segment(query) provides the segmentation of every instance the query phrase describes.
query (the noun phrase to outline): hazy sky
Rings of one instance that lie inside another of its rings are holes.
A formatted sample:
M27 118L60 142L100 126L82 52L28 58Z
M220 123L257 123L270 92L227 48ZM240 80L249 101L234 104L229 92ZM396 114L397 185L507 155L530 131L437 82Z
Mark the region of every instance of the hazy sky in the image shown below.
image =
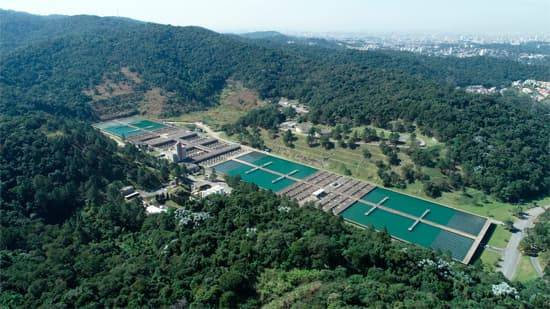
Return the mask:
M178 1L158 0L145 1L115 0L0 0L0 8L24 11L36 14L90 14L104 16L122 16L147 21L176 25L197 25L224 32L235 32L265 30L276 30L286 32L431 32L524 33L533 33L550 32L550 0L372 0L274 0L270 1L254 0L182 0Z

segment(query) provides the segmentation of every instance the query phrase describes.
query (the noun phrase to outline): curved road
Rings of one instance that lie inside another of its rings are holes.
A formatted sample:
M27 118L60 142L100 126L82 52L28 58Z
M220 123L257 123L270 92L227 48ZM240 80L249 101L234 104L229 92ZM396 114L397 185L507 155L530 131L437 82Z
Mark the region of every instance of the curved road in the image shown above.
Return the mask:
M517 269L520 260L521 254L518 248L521 241L525 235L525 229L533 226L534 222L538 216L545 212L545 208L541 207L536 207L526 211L527 216L526 214L525 218L521 219L514 223L514 227L517 231L513 233L504 251L503 257L503 261L501 265L501 270L505 277L510 280L515 276Z

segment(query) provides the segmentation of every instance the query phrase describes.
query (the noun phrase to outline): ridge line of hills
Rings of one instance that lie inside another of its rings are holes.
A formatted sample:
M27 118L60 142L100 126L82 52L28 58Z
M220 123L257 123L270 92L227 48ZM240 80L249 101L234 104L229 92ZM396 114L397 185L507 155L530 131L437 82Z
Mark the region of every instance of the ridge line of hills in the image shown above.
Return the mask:
M347 123L355 125L370 124L386 127L390 121L399 119L415 123L429 134L450 145L449 160L463 167L470 185L508 201L516 201L548 192L550 180L546 147L549 128L546 119L546 109L518 96L484 96L468 94L454 87L475 84L502 85L518 79L535 79L550 80L550 71L545 67L523 65L513 61L481 57L464 59L428 57L399 52L363 52L313 46L277 44L216 33L200 27L178 27L129 21L104 18L70 17L71 24L49 25L47 19L4 12L3 23L52 27L52 38L30 39L25 46L2 54L0 84L0 112L10 114L19 114L39 110L89 121L96 119L106 112L115 115L137 112L137 106L153 93L160 93L163 104L160 116L172 116L217 105L221 91L229 79L242 81L246 87L257 90L262 98L288 97L297 99L311 107L310 121L324 124ZM97 100L86 94L106 81L114 81L116 87L132 87L131 93ZM120 71L127 69L138 75L141 83L133 85ZM9 41L16 33L3 26L3 41ZM17 34L33 32L29 27L19 27ZM70 25L71 29L67 35L56 35ZM500 163L503 156L508 158L508 165Z
M172 116L216 106L228 80L237 81L267 99L289 97L310 106L308 120L314 123L388 126L394 119L408 123L446 143L448 168L463 171L466 183L510 202L547 194L550 182L547 110L517 96L478 96L456 90L456 86L475 83L498 85L525 78L550 79L545 68L487 58L463 59L421 57L399 52L362 52L225 35L197 27L177 27L109 18L83 16L47 18L0 10L0 306L10 308L65 307L223 307L354 307L485 308L541 308L548 303L548 276L525 284L510 281L479 263L469 266L454 264L447 254L392 241L388 233L350 227L340 219L229 178L234 193L192 201L185 187L186 172L180 166L141 152L131 146L121 147L92 128L90 124L104 116L128 113L152 113L152 109L140 109L154 99L162 102L156 116ZM124 200L119 190L127 184L148 192L176 178L184 185L170 195L182 208L147 217L141 202Z

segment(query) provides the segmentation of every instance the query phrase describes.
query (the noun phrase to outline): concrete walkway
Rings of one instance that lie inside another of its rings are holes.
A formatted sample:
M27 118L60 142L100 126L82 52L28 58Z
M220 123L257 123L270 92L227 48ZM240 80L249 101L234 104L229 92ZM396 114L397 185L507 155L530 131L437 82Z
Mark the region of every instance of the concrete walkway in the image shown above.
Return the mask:
M525 218L521 219L514 223L514 227L517 231L513 233L504 251L503 257L503 261L501 264L501 271L507 279L511 280L515 276L517 269L520 260L521 254L518 248L521 241L525 235L525 229L533 226L534 222L538 216L545 212L545 208L541 207L536 207L526 211L526 214Z

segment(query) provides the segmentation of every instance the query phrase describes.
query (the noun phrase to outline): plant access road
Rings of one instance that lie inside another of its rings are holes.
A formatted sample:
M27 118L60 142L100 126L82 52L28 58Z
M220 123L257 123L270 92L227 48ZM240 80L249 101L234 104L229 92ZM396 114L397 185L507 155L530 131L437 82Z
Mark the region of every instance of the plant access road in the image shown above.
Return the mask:
M500 269L504 276L510 280L515 277L520 260L521 254L518 248L521 241L525 236L526 229L532 227L537 217L544 213L547 207L536 207L526 211L526 216L520 219L514 223L515 233L513 233L504 251L503 258Z

